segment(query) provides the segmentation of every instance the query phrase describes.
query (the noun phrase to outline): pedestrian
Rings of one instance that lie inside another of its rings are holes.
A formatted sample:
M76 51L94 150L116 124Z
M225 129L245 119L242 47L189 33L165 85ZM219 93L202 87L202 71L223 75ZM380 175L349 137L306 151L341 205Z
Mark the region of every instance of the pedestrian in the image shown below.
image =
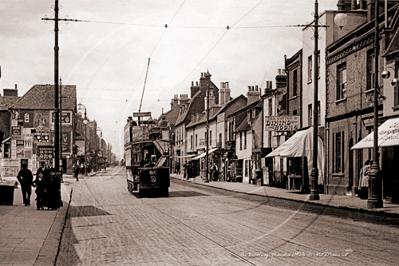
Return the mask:
M33 182L33 186L37 188L35 189L36 195L36 202L37 210L44 210L44 204L45 194L46 184L45 186L46 180L43 179L44 175L43 172L39 172L39 174L38 174Z
M183 179L186 179L187 177L187 162L184 162L183 167Z
M187 165L187 170L186 168L187 176L187 180L189 180L192 176L192 166L191 162L188 162Z
M21 185L22 194L23 198L23 202L25 206L30 206L31 186L32 186L33 178L32 172L28 169L26 164L22 164L21 166L22 168L19 172L17 178Z
M217 181L218 179L218 173L219 175L218 171L218 167L216 163L215 163L212 168L212 171L213 181Z
M78 179L79 173L79 168L77 163L76 162L73 166L73 171L77 182L78 180L79 182L79 177Z
M358 195L361 199L367 199L368 197L368 188L369 178L368 174L370 169L371 161L369 160L367 160L362 168L361 168L359 176Z
M176 170L176 174L180 174L180 164L177 160L175 166Z

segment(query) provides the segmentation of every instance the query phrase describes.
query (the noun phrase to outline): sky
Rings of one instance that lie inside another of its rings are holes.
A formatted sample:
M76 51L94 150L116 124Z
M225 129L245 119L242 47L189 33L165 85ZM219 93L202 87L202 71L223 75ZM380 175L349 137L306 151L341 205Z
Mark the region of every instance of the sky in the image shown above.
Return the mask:
M152 112L152 118L158 118L162 112L170 111L170 103L175 94L190 94L191 81L199 81L202 72L209 72L215 85L219 86L221 82L229 82L232 97L246 94L248 87L258 85L263 91L267 81L275 81L278 69L284 69L284 55L290 57L302 48L302 28L289 26L305 24L313 20L314 0L240 0L91 0L59 0L59 18L67 18L80 21L59 22L59 75L63 85L77 85L77 102L85 106L90 120L96 120L103 133L103 138L112 145L112 151L121 159L123 155L123 128L128 117L139 110L142 96L141 112ZM0 89L18 87L18 93L20 97L36 84L54 84L54 24L41 18L54 18L54 0L0 0L1 21L0 26L0 60L1 70ZM328 10L336 10L337 0L319 0L319 13Z

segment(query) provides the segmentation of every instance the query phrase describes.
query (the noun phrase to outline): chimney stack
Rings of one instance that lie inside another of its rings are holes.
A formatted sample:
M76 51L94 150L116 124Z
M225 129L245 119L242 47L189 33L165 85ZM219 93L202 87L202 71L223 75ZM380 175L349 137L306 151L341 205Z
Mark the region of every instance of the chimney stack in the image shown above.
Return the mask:
M179 99L178 101L178 96L179 95L175 94L174 97L171 102L171 108L172 110L178 107L178 103Z
M248 86L249 89L247 93L247 105L249 105L256 101L260 99L260 92L256 90L255 92L255 87L253 86ZM256 88L257 90L257 85Z
M226 83L222 82L220 84L220 91L219 89L220 98L219 96L220 101L220 105L223 105L225 102L224 98L225 90L225 84Z
M184 105L189 101L188 94L180 94L180 105Z
M3 89L3 96L18 96L18 93L17 84L15 84L15 89Z

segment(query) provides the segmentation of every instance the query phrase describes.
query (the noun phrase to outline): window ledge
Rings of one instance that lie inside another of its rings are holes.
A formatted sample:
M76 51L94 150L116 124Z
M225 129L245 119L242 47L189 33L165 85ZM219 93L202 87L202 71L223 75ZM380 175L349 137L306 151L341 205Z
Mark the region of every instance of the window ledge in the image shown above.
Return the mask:
M374 93L374 88L370 89L369 89L365 91L365 94Z
M395 111L399 110L399 105L396 105L391 108Z
M312 79L311 79L307 81L307 85L308 84L312 83Z
M297 94L296 96L291 97L291 100L293 100L297 98L298 98Z
M343 177L346 175L343 173L332 173L332 176L335 177Z
M343 102L347 100L347 98L343 98L343 99L336 100L335 103L337 104Z

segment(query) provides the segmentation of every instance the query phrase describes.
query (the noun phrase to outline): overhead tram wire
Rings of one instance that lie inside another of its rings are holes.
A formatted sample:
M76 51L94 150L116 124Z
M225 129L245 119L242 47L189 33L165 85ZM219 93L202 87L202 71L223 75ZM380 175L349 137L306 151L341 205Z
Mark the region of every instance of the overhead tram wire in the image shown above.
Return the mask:
M231 28L228 24L226 27L226 31L223 34L211 49L203 58L193 69L175 88L175 89L183 83L197 68L208 56L218 44L226 34L227 32L244 18L250 13L264 1L262 0L261 0L252 8L239 19L234 23L232 27ZM164 96L163 94L162 99Z
M143 97L144 97L145 86L146 84L148 73L150 63L150 59L158 46L163 37L165 33L167 28L168 28L168 24L165 24L164 26L165 28L160 38L154 48L150 55L149 59L148 57L148 62L146 74L144 85L141 99L139 109L139 113L141 110ZM171 23L174 19L178 13L185 2L185 0L184 0L177 10L172 18L169 23ZM136 86L137 88L137 83Z

